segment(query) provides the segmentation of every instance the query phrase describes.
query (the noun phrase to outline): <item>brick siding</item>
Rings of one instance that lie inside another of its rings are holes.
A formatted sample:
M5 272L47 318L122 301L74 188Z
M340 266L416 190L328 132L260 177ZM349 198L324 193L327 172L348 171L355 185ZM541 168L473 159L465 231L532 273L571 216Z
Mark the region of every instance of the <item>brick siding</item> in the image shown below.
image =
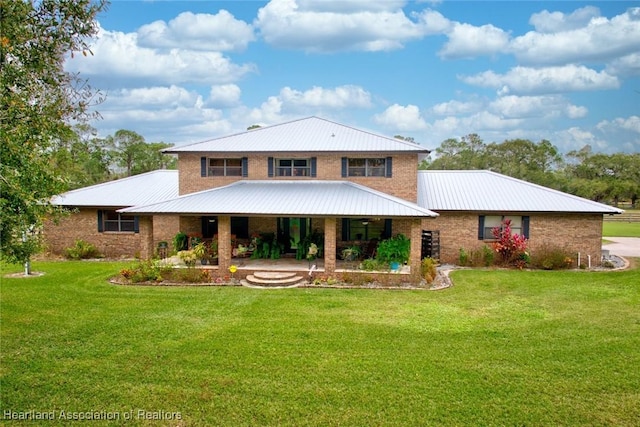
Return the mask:
M126 232L98 232L96 209L79 209L79 211L62 218L57 225L50 221L46 221L44 225L44 231L46 251L56 255L64 255L65 249L73 246L77 240L82 240L94 245L102 255L112 258L137 256L144 258L152 256L153 252L152 240L148 237L153 234L153 225L150 217L140 217L139 224L140 233Z
M342 157L358 158L387 157L384 153L372 155L354 155L354 153L317 154L317 177L298 177L294 179L305 180L348 180L404 199L415 203L417 199L417 172L418 158L416 154L393 154L392 177L352 177L344 178L340 175L342 170L341 161ZM179 193L182 195L213 188L221 187L240 180L275 180L292 179L291 177L268 177L268 157L278 157L279 155L267 154L248 158L248 178L232 177L201 177L201 159L203 155L199 153L180 153L178 165L180 171L179 180ZM240 153L236 155L230 154L226 156L210 155L210 157L227 158L241 157ZM309 158L302 155L291 155L292 158ZM279 156L289 158L288 154Z
M601 263L602 215L596 214L527 214L530 218L529 233L529 249L532 253L541 246L548 245L559 247L573 254L580 253L583 260L591 255L592 267ZM446 263L458 263L460 248L468 251L481 249L484 245L491 243L478 239L478 221L479 213L471 212L456 213L448 212L439 212L440 216L435 219L427 219L422 221L423 230L440 230L440 261Z

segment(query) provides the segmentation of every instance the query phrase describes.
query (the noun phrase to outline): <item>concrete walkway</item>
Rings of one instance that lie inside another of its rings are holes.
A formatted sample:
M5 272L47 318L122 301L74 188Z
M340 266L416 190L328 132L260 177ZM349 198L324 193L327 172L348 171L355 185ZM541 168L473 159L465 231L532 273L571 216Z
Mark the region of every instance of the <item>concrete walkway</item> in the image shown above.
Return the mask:
M604 239L613 242L602 246L603 249L609 250L611 254L613 254L624 257L640 257L640 238L628 237L604 237Z

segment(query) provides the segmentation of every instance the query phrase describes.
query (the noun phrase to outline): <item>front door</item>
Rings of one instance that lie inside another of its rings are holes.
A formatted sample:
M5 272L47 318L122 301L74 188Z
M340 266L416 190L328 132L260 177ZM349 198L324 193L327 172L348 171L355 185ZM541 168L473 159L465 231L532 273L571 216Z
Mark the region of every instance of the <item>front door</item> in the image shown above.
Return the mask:
M296 252L299 243L308 233L311 228L311 218L287 217L282 217L278 219L278 241L284 245L285 251L287 253Z

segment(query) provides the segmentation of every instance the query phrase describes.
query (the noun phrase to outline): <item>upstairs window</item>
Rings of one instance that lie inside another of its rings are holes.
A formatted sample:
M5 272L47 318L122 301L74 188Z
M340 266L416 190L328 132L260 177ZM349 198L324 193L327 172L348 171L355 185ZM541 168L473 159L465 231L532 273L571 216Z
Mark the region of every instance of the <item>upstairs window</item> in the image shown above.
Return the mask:
M376 176L381 177L385 176L385 158L369 158L365 159L349 159L348 164L348 176Z
M98 211L98 232L139 232L138 217L133 215L121 214L115 211L105 210Z
M310 164L309 159L276 159L276 176L310 176Z
M208 158L208 176L242 176L242 159L240 158L225 159L213 158Z
M316 177L316 157L308 158L278 158L268 157L268 177Z
M248 160L246 157L242 158L213 158L201 157L201 177L222 177L226 176L239 177L248 177Z
M380 158L348 158L344 157L342 160L342 177L392 177L392 157Z

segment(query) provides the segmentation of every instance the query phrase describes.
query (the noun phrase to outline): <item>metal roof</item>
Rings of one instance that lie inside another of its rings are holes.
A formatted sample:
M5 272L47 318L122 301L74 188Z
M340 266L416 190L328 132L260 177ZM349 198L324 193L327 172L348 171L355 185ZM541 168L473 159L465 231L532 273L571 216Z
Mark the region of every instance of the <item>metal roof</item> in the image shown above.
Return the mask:
M486 170L453 171L439 170L418 171L418 204L425 208L436 211L549 212L618 214L623 213L620 209L548 188Z
M260 128L236 134L178 147L173 147L163 151L170 153L201 152L250 153L310 152L378 152L382 153L401 152L430 153L428 149L417 144L395 138L379 135L316 117L309 117L275 125Z
M346 181L241 181L225 186L186 195L170 200L153 204L122 209L121 212L144 214L190 214L241 215L245 216L260 215L304 216L413 217L434 217L438 214L407 201L372 189L364 186Z
M117 207L124 207L149 204L178 197L178 170L157 170L154 171L69 191L53 198L51 203L57 205L68 206Z

